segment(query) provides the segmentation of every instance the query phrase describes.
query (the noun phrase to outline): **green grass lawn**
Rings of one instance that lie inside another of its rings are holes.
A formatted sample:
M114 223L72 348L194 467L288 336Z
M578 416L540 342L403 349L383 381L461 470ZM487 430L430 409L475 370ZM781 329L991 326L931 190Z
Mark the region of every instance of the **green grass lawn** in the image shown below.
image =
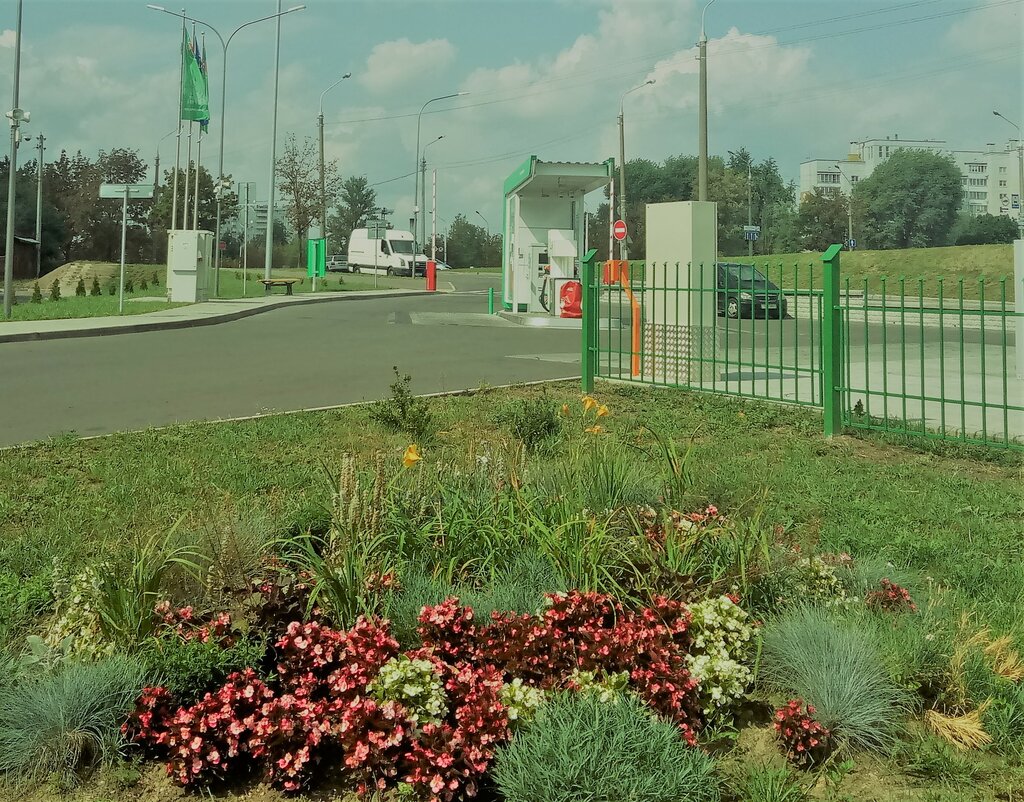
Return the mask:
M918 280L923 278L924 296L936 297L938 293L938 279L943 278L943 296L952 299L959 297L959 279L964 279L963 294L965 299L979 299L983 284L986 301L999 305L1002 295L1001 279L1006 279L1005 288L1007 304L1013 301L1013 245L1001 244L894 250L841 252L841 268L844 279L848 278L851 290L863 290L866 280L868 292L879 293L882 289L882 278L886 278L886 292L891 295L899 295L899 278L905 278L905 294L917 296L919 288ZM770 279L778 283L781 268L782 287L794 287L794 265L799 269L800 283L806 287L808 266L813 267L816 286L820 286L821 266L820 253L792 253L754 256L752 261L760 267L766 266ZM746 263L750 261L745 255L724 257L724 260Z
M118 297L109 295L62 298L58 301L52 301L45 294L42 303L20 303L13 307L11 322L38 320L85 318L118 315ZM185 305L163 301L136 301L131 294L125 296L124 315L135 315L162 310Z

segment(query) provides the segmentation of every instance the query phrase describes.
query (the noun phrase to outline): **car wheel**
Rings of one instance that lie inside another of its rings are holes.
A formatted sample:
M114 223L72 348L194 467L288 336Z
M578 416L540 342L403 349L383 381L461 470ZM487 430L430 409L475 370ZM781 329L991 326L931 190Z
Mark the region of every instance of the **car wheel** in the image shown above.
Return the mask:
M728 301L726 313L728 318L735 319L739 317L739 302L733 298Z

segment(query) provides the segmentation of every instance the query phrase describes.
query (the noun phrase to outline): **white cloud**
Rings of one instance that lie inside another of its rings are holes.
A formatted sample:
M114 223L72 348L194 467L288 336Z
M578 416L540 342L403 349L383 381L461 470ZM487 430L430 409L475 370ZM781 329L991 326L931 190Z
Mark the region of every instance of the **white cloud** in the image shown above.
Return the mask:
M358 79L367 88L374 91L381 91L393 89L414 78L420 80L441 73L455 61L456 49L447 39L434 39L415 44L407 38L376 44L367 59L365 71Z
M4 29L0 34L0 48L7 49L13 49L17 40L16 32L11 29Z

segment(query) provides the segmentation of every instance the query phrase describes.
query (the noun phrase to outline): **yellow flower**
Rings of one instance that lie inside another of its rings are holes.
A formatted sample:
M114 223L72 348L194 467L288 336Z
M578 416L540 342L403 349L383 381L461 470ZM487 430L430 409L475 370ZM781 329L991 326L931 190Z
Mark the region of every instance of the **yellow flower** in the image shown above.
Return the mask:
M570 414L570 408L568 404L563 404L561 408L561 415L568 417Z
M584 431L589 434L599 434L603 431L603 427L599 425L592 425L594 426L587 427Z
M596 415L597 419L603 417L609 414L609 410L607 405L601 404L598 408Z
M422 459L421 455L419 453L417 444L410 444L404 452L403 461L403 467L410 468Z
M582 399L584 410L584 415L592 409L596 409L599 405L597 401L589 395L585 395Z

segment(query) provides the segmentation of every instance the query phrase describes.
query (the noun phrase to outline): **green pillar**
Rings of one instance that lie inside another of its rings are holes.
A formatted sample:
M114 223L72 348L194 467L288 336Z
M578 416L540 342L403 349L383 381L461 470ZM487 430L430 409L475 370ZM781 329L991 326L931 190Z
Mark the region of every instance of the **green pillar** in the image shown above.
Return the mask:
M591 249L586 254L582 262L582 320L581 357L582 391L588 394L594 391L594 382L599 311L599 291L595 277L595 267L596 249Z
M843 368L842 313L840 306L840 258L841 244L832 244L822 256L823 267L822 349L824 434L829 439L842 431L842 390Z

